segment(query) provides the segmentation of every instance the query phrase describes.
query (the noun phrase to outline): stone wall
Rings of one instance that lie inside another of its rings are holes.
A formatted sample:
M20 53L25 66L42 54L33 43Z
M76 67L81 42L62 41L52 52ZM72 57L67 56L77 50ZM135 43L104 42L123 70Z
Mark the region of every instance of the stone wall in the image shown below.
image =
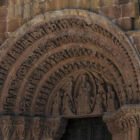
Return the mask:
M88 10L107 17L117 24L126 31L128 31L140 28L139 11L139 6L140 0L0 0L0 43L1 45L3 41L10 36L12 32L13 32L22 25L31 19L40 14L44 13L48 11L51 11L63 9L68 9L70 8L75 9L75 8Z

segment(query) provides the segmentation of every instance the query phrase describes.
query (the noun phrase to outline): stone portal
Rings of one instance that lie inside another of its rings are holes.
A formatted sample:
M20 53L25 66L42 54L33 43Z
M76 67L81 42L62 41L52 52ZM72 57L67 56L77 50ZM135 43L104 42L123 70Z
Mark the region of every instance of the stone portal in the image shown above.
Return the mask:
M82 10L74 10L63 10L44 14L27 23L14 33L0 48L0 115L1 138L5 140L60 140L66 129L68 119L71 118L103 116L104 120L113 136L113 140L121 140L129 138L132 140L136 140L134 134L139 132L139 105L131 109L131 104L138 104L140 101L140 68L139 59L134 48L123 31L122 31L110 21L105 18L93 13ZM119 113L120 110L125 110L126 104L131 110L132 114L124 112ZM111 129L111 125L115 127L115 129ZM123 117L123 119L118 119Z

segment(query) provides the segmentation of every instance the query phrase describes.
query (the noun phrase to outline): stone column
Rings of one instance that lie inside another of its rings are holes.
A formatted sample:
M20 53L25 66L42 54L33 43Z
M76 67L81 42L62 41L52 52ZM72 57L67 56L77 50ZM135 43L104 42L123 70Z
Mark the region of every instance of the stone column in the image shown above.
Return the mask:
M108 128L112 135L113 140L139 140L139 136L140 122L140 114L139 109L140 111L140 105L126 105L122 107L117 111L111 114L107 114L103 116L103 119L107 125Z

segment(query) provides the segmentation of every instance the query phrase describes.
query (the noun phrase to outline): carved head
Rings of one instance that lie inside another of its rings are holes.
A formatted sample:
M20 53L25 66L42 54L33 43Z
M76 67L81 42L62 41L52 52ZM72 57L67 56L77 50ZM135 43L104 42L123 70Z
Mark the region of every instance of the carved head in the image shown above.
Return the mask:
M83 81L86 81L84 82L88 81L89 78L87 74L83 74Z
M112 87L110 86L106 87L108 88L108 92L111 91L112 91Z
M61 96L59 97L63 96L63 91L62 90L58 90L57 92L57 96Z

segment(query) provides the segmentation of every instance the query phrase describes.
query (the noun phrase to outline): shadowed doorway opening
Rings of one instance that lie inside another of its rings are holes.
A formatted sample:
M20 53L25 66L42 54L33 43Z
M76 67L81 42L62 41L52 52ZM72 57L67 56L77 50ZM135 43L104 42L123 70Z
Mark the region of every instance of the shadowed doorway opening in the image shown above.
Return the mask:
M96 117L94 118L87 118L73 119L69 119L65 134L64 134L60 140L112 140L112 138L111 134L108 130L107 126L106 125L103 121L101 117Z

